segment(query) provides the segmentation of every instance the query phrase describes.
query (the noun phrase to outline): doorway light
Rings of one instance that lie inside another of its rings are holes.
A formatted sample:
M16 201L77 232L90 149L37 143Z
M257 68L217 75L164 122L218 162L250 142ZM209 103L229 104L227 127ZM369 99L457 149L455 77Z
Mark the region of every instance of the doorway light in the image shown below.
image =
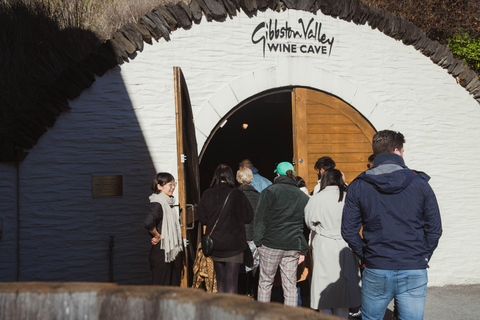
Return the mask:
M242 126L242 127L245 131L248 127L248 124L246 123L245 122Z

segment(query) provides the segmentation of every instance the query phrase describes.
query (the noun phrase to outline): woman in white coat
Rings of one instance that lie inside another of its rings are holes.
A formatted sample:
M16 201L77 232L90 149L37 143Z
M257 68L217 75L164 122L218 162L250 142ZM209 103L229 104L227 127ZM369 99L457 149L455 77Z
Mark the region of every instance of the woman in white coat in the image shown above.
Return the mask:
M316 233L312 243L313 265L313 273L311 283L311 308L348 319L348 311L350 307L356 307L360 305L361 295L359 283L360 279L358 259L341 236L341 225L346 186L343 180L341 171L334 169L329 169L322 176L320 191L311 197L305 209L305 220L308 227Z

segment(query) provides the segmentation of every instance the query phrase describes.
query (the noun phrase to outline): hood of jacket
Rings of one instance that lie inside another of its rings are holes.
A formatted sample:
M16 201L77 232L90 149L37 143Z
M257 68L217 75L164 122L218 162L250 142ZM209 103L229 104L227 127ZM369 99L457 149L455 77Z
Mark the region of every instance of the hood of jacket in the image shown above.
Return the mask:
M415 172L406 166L402 157L393 153L379 154L375 159L374 164L372 168L360 174L356 179L360 179L374 186L375 189L380 192L386 194L396 194L401 192L413 181L416 176Z
M288 184L296 186L296 180L295 182L294 178L289 177L285 175L280 175L275 178L273 183L276 184Z

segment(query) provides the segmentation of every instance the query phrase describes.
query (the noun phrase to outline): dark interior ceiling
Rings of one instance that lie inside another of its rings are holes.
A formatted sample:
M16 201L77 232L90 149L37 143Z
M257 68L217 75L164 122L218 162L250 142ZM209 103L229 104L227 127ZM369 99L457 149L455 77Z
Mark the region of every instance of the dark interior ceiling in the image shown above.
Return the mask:
M292 114L291 105L291 92L279 92L260 97L250 102L229 116L224 126L218 129L205 150L200 165L201 192L209 187L216 167L223 163L229 165L235 175L240 161L247 158L251 160L261 175L273 181L276 164L283 161L291 161L293 156ZM248 124L247 128L243 130L243 124Z

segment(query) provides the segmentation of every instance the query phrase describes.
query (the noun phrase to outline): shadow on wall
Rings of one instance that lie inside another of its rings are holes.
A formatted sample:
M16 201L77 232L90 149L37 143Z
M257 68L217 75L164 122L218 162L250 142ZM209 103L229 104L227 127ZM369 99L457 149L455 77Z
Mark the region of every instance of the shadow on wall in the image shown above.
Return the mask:
M45 131L47 127L51 127L60 113L68 109L68 104L64 96L71 97L72 92L78 92L78 89L66 86L67 81L56 81L70 66L75 65L99 46L100 41L94 33L81 29L82 21L82 9L71 13L68 9L69 3L41 1L13 0L0 2L0 47L0 67L2 74L0 81L0 103L1 107L0 126L0 162L14 162L23 160L26 154L22 150L31 148ZM93 77L81 73L76 75L74 81L89 86L94 81Z
M16 165L2 164L1 169L7 173L11 183L1 185L0 201L8 203L6 213L2 213L3 225L3 236L0 242L0 256L5 258L0 265L0 281L112 281L123 284L150 284L150 270L148 262L148 252L150 248L150 237L141 225L149 207L150 183L156 171L141 128L120 73L119 66L97 79L95 85L78 98L70 102L71 110L63 113L58 119L55 126L42 135L37 144L29 150L29 155L18 165L18 180ZM19 123L28 123L33 126L27 130L42 130L57 117L51 110L32 109L38 105L30 102L41 100L50 80L57 78L59 73L72 61L68 59L58 60L56 65L39 62L44 55L56 56L69 55L48 41L70 41L73 34L77 36L84 31L62 29L44 16L30 15L34 22L24 23L26 14L10 16L8 21L16 25L12 19L22 19L23 30L14 32L11 46L11 59L17 54L18 60L4 60L6 54L2 53L1 65L15 62L25 79L23 84L9 82L14 78L2 78L8 90L13 84L17 87L17 95L2 95L2 106L18 102L17 108L21 108L24 102L24 109L3 108L2 121L10 121L2 133L2 146L11 143L11 139L22 139L22 132L15 127ZM94 197L94 189L98 196L119 186L124 190L114 196ZM44 36L38 28L39 24L49 24L49 34ZM113 183L107 176L121 177L121 184ZM94 188L92 181L94 176L102 177ZM27 58L26 52L36 51L36 56ZM16 101L23 89L25 97ZM33 44L27 41L36 35ZM85 34L80 36L89 37L93 35ZM33 123L32 117L38 121ZM17 131L17 137L12 133Z

